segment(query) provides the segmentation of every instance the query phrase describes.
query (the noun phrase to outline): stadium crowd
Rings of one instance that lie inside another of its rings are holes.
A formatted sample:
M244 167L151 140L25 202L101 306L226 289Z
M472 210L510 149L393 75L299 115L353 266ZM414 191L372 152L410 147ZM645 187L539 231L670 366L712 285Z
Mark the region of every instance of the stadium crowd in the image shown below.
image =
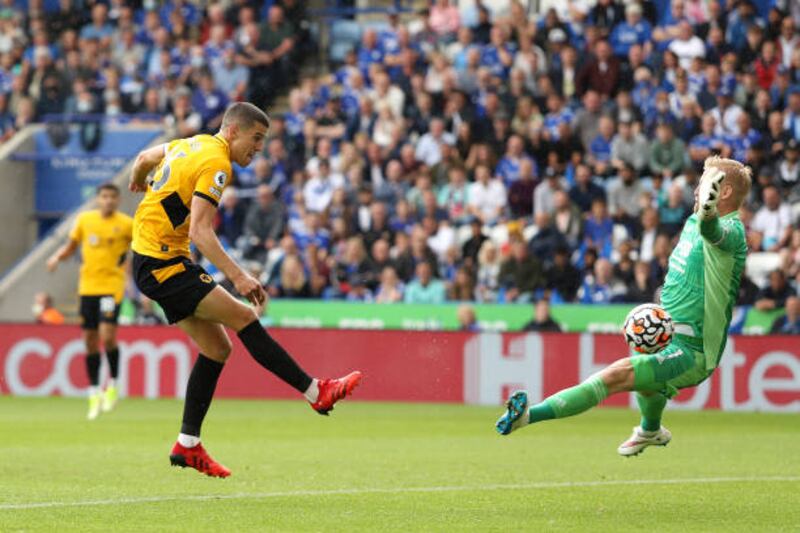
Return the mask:
M752 193L742 216L748 231L753 279L744 279L739 302L765 309L800 306L800 230L796 229L800 198L800 11L794 3L770 0L570 1L537 16L515 1L494 0L461 9L449 0L432 0L427 8L408 14L389 12L384 23L364 25L361 40L327 76L298 78L298 65L312 50L304 1L212 3L203 8L188 1L80 4L61 0L59 10L49 12L36 0L25 13L4 0L0 12L0 122L4 136L48 113L136 113L162 117L175 137L214 131L228 102L245 98L267 107L277 93L288 90L289 111L274 115L266 151L248 168L238 168L219 209L218 230L226 246L260 275L272 296L384 302L525 302L547 296L551 302L650 302L666 273L668 257L692 203L704 159L714 153L746 162L754 168Z

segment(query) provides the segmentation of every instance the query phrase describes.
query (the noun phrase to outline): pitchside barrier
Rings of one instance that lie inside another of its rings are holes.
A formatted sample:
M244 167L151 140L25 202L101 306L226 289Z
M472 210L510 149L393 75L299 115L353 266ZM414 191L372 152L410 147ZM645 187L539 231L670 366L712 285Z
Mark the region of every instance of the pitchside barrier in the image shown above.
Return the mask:
M271 333L315 376L336 376L357 368L363 371L366 379L355 395L356 400L422 402L444 402L499 405L513 389L527 388L533 402L588 377L603 366L628 353L621 335L582 333L488 333L311 329L271 329ZM673 406L693 410L710 408L731 411L774 411L800 413L800 346L793 336L731 336L722 363L711 379L696 388L682 391ZM77 327L5 324L0 342L0 393L24 396L83 395L87 386L83 362L82 334ZM120 327L121 363L120 388L123 395L149 397L181 397L198 348L176 327ZM258 366L247 354L234 334L234 350L219 383L216 396L234 398L298 398L297 393ZM632 395L607 399L604 405L635 405Z

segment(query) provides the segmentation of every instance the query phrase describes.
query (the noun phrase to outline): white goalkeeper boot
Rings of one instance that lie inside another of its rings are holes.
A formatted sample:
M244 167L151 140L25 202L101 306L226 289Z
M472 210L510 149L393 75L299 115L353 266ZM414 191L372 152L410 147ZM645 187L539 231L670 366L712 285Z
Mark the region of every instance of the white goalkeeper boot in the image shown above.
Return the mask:
M620 445L617 450L620 455L625 457L629 457L639 455L647 446L666 446L670 441L672 436L669 430L662 426L658 431L649 432L642 430L640 426L636 426L633 430L631 437Z

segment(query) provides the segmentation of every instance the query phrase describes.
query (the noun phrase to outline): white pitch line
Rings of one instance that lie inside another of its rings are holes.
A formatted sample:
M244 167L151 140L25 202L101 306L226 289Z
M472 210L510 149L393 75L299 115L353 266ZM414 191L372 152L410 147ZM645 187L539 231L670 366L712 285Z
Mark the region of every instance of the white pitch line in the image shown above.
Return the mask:
M525 490L619 486L691 484L711 484L749 482L800 482L800 476L777 476L773 477L719 477L672 479L587 481L573 482L545 482L521 484L497 484L478 486L443 486L421 487L335 489L327 490L304 490L256 493L239 493L204 495L187 495L183 496L169 495L149 497L55 502L36 502L0 504L0 511L68 507L117 505L183 501L203 501L327 496L379 494L426 493L509 490Z

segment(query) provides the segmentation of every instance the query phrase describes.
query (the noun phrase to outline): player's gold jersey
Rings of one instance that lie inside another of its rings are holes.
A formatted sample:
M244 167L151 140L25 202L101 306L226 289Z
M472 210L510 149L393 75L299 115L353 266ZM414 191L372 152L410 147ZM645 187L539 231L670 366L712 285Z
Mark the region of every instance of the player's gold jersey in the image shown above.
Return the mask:
M153 179L135 214L132 249L137 253L159 259L169 259L179 256L190 257L190 242L188 234L190 223L190 208L193 196L199 196L217 205L224 189L230 180L231 170L230 154L227 142L219 136L199 135L174 141L165 145L165 157L155 171Z
M116 212L105 219L98 209L80 213L68 237L79 244L82 258L78 291L81 296L113 295L117 302L121 301L124 291L125 283L124 260L131 243L133 219L124 213Z

